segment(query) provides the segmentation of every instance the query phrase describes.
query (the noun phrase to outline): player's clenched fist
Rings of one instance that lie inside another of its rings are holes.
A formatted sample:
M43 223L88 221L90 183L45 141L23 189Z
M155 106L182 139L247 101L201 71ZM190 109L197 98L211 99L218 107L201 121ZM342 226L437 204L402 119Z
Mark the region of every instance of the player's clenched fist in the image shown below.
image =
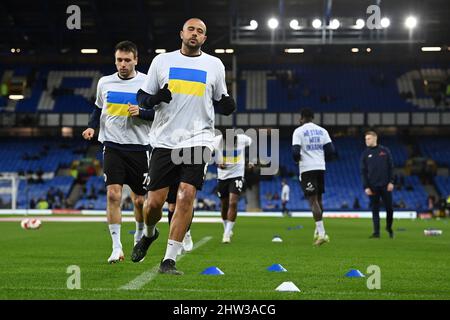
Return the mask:
M135 105L133 105L130 103L128 103L128 111L131 116L139 116L140 110L139 111L139 106Z
M94 129L90 128L89 128L84 131L83 131L82 135L85 140L90 140L94 137L95 131Z

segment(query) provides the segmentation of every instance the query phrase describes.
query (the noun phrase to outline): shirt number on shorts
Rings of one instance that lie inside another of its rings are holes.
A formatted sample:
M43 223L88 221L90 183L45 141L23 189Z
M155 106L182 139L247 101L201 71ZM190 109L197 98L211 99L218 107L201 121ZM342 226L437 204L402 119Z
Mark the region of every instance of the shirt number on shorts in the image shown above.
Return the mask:
M235 180L236 187L240 192L243 187L243 181L241 180Z
M144 178L143 183L141 183L145 186L147 186L150 182L150 177L148 173L145 173L143 174Z

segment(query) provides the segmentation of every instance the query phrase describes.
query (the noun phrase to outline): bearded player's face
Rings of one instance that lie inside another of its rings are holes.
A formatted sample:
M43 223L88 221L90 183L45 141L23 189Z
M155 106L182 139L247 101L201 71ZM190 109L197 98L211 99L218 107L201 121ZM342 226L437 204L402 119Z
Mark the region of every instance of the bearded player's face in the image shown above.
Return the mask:
M122 78L129 78L133 73L137 64L137 57L135 57L133 52L129 52L118 50L115 53L115 63L117 70Z
M196 19L192 19L187 21L183 27L183 29L180 34L182 41L184 45L191 49L199 49L203 45L206 40L206 27L202 21Z

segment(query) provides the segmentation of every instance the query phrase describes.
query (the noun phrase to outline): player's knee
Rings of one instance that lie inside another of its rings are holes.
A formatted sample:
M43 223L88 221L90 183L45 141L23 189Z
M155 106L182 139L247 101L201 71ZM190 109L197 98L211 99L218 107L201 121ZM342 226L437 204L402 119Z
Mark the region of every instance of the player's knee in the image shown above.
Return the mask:
M147 209L149 212L152 211L158 211L162 210L163 204L164 206L164 201L161 202L160 200L154 197L150 198L148 198L146 202L147 204Z
M144 196L136 196L133 201L134 206L137 207L142 207L144 203L145 199Z
M109 188L107 192L107 200L110 202L120 202L121 200L121 191L116 188Z
M188 203L194 201L194 199L196 194L196 190L193 186L192 188L187 186L180 186L179 190L177 194L177 201L184 202Z

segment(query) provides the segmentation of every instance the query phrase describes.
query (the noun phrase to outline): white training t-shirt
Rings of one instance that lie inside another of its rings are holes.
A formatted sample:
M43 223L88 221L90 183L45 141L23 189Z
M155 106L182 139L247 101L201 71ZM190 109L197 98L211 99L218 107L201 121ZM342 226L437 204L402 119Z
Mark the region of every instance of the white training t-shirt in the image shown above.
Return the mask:
M162 54L155 57L150 66L147 77L141 89L150 94L156 94L166 83L173 96L169 104L163 102L155 107L155 117L151 129L151 145L155 148L165 148L172 149L199 146L206 146L213 150L214 126L215 114L212 100L220 100L223 94L228 95L225 79L225 68L220 59L202 52L200 56L192 57L183 55L180 50Z
M244 134L237 134L237 139L236 146L231 149L226 149L226 143L222 141L222 135L214 136L214 146L216 157L216 163L225 165L225 169L218 168L218 180L224 180L237 177L244 177L245 171L245 148L252 143L252 139L248 136Z
M309 122L299 127L294 131L292 139L292 145L301 145L301 158L299 163L300 177L303 172L317 170L325 170L326 167L325 162L325 158L323 148L324 145L331 142L331 140L327 130L311 122Z
M285 184L285 186L284 184L282 188L281 199L283 201L289 201L289 197L290 189L289 185Z
M97 92L95 104L98 108L102 109L100 120L100 127L98 140L102 143L106 141L121 144L128 144L149 145L150 121L136 117L132 117L128 111L128 104L137 105L136 94L142 85L146 78L145 74L137 72L136 77L129 79L121 79L117 73L100 78L97 87Z

